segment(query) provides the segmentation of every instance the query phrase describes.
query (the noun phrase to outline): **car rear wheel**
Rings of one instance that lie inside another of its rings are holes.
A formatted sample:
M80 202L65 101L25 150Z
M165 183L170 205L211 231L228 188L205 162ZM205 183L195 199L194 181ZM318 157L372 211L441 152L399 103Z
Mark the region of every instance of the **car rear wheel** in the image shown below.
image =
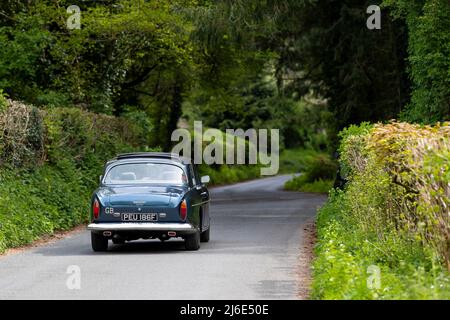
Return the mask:
M108 238L107 238L100 234L97 234L93 232L91 232L91 243L93 251L98 252L103 252L107 251L108 245Z
M201 242L205 242L205 243L210 241L210 233L211 225L207 230L201 233Z
M200 247L200 232L198 231L193 234L185 237L185 246L186 250L193 251L195 251L199 249Z

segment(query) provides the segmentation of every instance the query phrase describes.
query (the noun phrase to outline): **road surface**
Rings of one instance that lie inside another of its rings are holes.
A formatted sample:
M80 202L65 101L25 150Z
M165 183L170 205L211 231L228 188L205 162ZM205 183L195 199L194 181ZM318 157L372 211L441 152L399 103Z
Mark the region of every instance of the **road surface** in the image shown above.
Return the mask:
M212 299L297 299L301 280L298 275L298 265L303 224L315 217L316 210L325 200L326 196L281 191L281 187L291 176L279 176L270 178L211 189L211 215L212 221L211 242L202 244L199 252L185 252L182 240L171 240L162 244L159 240L133 242L122 245L110 245L110 251L105 253L92 253L90 245L90 237L87 231L79 232L52 243L0 257L0 299ZM66 272L70 266L76 266L74 270L80 272L80 289L68 289L67 282L76 287L78 281Z

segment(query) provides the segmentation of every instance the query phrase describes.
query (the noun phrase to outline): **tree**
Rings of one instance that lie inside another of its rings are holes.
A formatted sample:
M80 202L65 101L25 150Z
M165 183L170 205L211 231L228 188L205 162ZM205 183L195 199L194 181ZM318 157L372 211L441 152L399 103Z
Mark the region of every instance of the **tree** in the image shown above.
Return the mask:
M68 1L51 1L29 2L25 5L14 7L7 13L12 17L0 26L0 39L3 48L0 53L0 85L12 98L23 100L41 106L76 106L100 113L120 115L126 111L143 110L148 115L153 116L154 126L162 130L157 132L154 143L165 145L171 132L176 126L181 110L184 89L189 86L188 75L193 65L193 50L190 38L191 24L177 7L199 6L198 1L181 0L171 1L110 0L112 1L90 1L80 4L82 16L82 26L80 30L68 30L66 24L68 16L66 9L72 3Z
M395 0L384 0L385 4L394 10L396 16L407 23L409 36L408 51L409 72L413 88L411 101L402 115L404 119L422 123L432 123L445 120L450 120L450 78L449 74L450 66L450 2L446 0L415 0L411 1Z
M352 123L371 121L388 120L397 116L409 99L409 83L405 70L406 44L407 35L405 26L399 21L393 21L388 11L383 14L383 28L379 30L369 30L366 26L366 9L373 1L311 1L240 1L222 0L214 7L199 16L198 21L200 33L199 38L213 48L223 47L224 38L241 51L255 51L271 53L269 62L274 66L273 73L276 79L279 98L299 100L306 95L312 95L326 100L335 118L334 129L338 130ZM216 59L212 65L216 66L221 63ZM225 71L221 75L229 73Z

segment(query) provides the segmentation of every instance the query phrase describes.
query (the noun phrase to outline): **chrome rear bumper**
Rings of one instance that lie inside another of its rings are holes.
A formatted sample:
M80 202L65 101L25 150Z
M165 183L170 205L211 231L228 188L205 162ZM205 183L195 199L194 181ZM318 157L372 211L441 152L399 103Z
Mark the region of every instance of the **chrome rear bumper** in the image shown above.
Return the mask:
M96 231L150 231L165 232L174 231L180 233L194 233L197 229L192 225L188 223L92 223L87 226L87 230Z

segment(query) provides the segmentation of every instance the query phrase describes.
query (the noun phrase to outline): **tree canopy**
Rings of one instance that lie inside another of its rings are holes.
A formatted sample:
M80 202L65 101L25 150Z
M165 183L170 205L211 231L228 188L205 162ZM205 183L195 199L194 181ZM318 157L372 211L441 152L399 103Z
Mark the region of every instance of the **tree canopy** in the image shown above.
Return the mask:
M127 116L149 130L149 141L166 149L170 147L170 133L183 121L203 120L208 126L220 128L280 128L285 146L292 147L312 144L324 148L332 148L337 130L354 123L366 121L383 121L398 117L417 122L430 123L450 119L449 80L450 60L450 6L447 0L382 1L236 0L125 0L79 1L81 12L81 29L67 29L68 8L74 1L59 0L29 1L7 0L0 10L0 89L9 96L45 108L56 106L71 106L99 113ZM369 30L366 26L367 6L377 4L382 7L381 30Z

